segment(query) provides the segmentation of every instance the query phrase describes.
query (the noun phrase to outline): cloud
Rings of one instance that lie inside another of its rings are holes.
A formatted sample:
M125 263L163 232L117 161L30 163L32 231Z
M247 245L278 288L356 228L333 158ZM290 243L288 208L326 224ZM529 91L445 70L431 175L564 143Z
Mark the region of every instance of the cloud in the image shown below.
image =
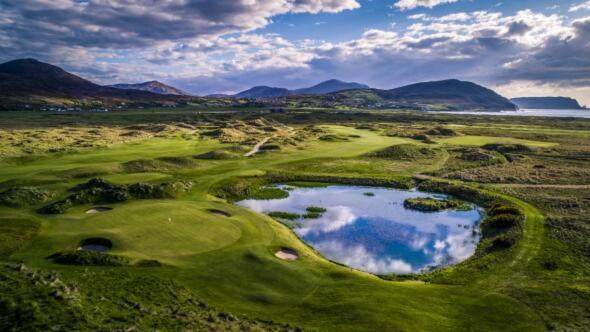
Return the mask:
M218 0L214 1L184 0L161 1L155 0L90 0L85 2L70 0L3 0L0 16L0 38L16 46L25 44L41 47L46 47L60 45L124 49L128 48L153 46L153 43L186 40L206 36L218 36L234 32L244 32L263 27L270 23L273 16L290 13L334 13L359 8L360 4L355 0Z
M401 259L395 259L388 257L381 258L368 252L363 245L346 246L339 242L335 241L324 241L312 244L314 247L327 257L357 269L377 274L385 274L390 273L407 274L415 272L410 264Z
M457 2L459 0L399 0L393 5L403 11L408 10L414 9L419 7L423 7L432 8L438 5Z
M585 1L587 2L572 5L569 9L569 12L574 12L582 10L590 10L590 1Z

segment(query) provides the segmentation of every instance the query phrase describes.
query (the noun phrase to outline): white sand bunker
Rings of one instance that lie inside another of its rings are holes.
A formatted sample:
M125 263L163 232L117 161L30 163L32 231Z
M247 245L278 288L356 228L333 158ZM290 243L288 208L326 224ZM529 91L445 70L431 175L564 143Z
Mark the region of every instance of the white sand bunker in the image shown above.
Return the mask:
M287 248L283 248L277 252L276 251L275 256L283 260L292 261L297 260L299 257L298 253L295 250Z
M112 210L112 208L108 207L94 207L84 212L88 214L93 214L100 213Z

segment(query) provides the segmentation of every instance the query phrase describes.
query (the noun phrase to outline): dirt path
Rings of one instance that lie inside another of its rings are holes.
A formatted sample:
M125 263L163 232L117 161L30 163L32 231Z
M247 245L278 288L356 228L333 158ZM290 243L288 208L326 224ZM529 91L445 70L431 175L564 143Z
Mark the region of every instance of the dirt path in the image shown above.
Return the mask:
M259 152L260 147L266 143L271 137L266 137L268 138L265 138L255 145L252 150L243 155L246 157L252 156L253 155L258 152Z

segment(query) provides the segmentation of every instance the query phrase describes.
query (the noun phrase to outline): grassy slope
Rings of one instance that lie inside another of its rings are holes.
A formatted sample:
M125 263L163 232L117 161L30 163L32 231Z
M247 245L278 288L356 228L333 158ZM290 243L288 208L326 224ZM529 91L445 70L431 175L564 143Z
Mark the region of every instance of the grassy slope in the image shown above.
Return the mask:
M134 259L147 258L160 260L169 266L150 270L154 275L174 279L196 292L201 299L220 308L257 317L291 323L301 327L331 331L421 330L539 330L543 328L539 317L528 307L506 296L493 292L491 285L487 291L475 286L450 286L403 282L387 282L373 276L329 263L299 241L291 231L267 217L217 200L206 194L211 185L230 176L261 173L282 163L331 157L352 157L405 141L351 128L330 127L334 132L361 135L349 142L317 142L302 150L285 150L280 156L269 154L247 159L211 162L201 167L177 171L174 176L196 179L196 187L190 196L180 200L135 202L115 205L115 210L99 215L85 215L83 206L62 216L44 219L39 237L13 257L36 266L69 272L78 268L54 266L42 258L56 251L75 247L80 238L104 234L115 241L114 251ZM191 155L218 148L219 144L212 141L198 142L175 139L155 139L148 141L117 146L110 149L36 161L23 166L7 166L0 169L0 182L17 177L33 182L54 181L59 178L47 174L47 170L66 170L72 168L109 166L135 159L174 155ZM303 256L297 262L284 262L273 257L274 250L283 245L296 248ZM206 213L210 207L232 212L233 217L226 219ZM124 182L142 177L137 174L116 174L117 179ZM136 268L128 268L130 274L146 273ZM53 187L66 188L74 182L64 182ZM527 231L525 236L535 238L535 233ZM523 253L524 260L535 251ZM531 245L523 241L525 249ZM507 278L496 276L501 282Z

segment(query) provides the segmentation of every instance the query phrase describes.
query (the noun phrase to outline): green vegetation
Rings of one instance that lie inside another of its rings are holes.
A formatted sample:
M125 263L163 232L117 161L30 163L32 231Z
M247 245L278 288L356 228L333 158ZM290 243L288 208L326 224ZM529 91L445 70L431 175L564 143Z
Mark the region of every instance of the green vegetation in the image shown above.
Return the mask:
M269 212L266 214L273 218L279 219L290 220L295 220L300 218L301 217L299 214L287 212L277 211L272 211L274 212Z
M416 210L424 212L432 212L450 209L457 210L468 210L472 208L471 204L464 201L453 199L438 199L429 197L427 198L412 198L404 200L404 208L409 209Z
M97 252L94 252L82 250L74 250L76 251L61 252L51 255L50 257L54 262L59 264L74 265L97 266L121 266L126 265L130 262L126 258L119 256Z
M0 205L3 205L11 207L20 208L38 205L39 204L45 202L50 199L52 195L49 191L41 189L34 187L18 187L14 188L11 188L7 190L0 193Z
M411 113L389 110L364 112L308 110L270 114L260 110L213 110L194 108L188 110L144 110L104 114L2 113L0 193L12 203L0 205L0 317L0 330L152 330L296 330L341 331L408 330L506 331L583 330L589 325L590 281L590 231L588 186L590 182L590 121L555 120ZM458 265L418 276L374 276L329 262L299 240L288 227L265 216L231 204L234 200L252 197L285 198L288 192L270 185L277 183L308 187L319 182L412 188L416 182L420 189L453 195L486 208L487 215L481 226L481 241L474 256ZM227 150L229 141L250 146L275 133L282 137L281 150L244 159L240 150L233 158L193 158L212 151ZM108 238L116 244L107 255L76 250L84 238ZM73 203L58 215L40 215L35 209L69 199ZM278 248L293 248L299 255L298 261L284 261L273 257ZM98 202L112 202L114 209L101 215L83 213ZM88 133L97 127L113 136L96 146L80 146L100 137ZM51 140L11 141L15 131L20 138L51 131ZM461 134L454 137L427 131L442 125ZM122 266L85 266L120 258L127 260ZM439 144L430 146L411 138L424 133ZM47 257L57 253L68 257L66 261L84 265L61 264ZM528 149L491 148L485 144L526 145ZM325 134L347 139L319 140ZM212 210L226 211L231 217L214 214ZM191 124L196 129L182 128L179 123ZM252 123L264 115L264 125ZM362 123L371 129L356 129ZM98 175L105 181L91 181Z

